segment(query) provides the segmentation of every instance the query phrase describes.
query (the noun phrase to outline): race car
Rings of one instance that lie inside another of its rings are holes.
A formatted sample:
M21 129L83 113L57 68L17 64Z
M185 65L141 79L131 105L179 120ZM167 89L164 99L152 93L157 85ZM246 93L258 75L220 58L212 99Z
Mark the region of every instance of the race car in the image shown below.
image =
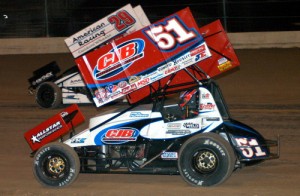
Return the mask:
M32 151L33 160L33 172L38 182L47 187L64 187L73 183L80 172L85 173L172 174L180 174L188 184L198 187L219 185L229 178L233 171L244 166L256 164L266 160L279 157L280 140L267 140L256 130L231 118L229 111L218 85L211 77L221 74L240 65L221 23L217 21L200 28L196 24L188 7L168 17L141 29L137 30L102 47L86 53L80 53L74 45L68 42L72 52L76 57L75 61L96 107L100 107L125 95L130 105L125 108L119 107L101 114L90 119L88 128L76 133L75 127L83 122L84 118L78 106L74 104L23 134ZM107 25L94 25L102 31L103 40L107 29L112 32L111 28L130 28L138 21L130 7L127 6L113 13L100 23L108 22ZM95 36L88 35L93 26L74 35L68 41L75 40L82 35L86 35L86 45L78 47L84 51L89 49ZM120 23L116 23L121 17L127 20Z
M75 104L73 103L82 104L92 104L90 92L87 88L76 65L68 69L60 75L56 76L60 71L59 65L54 61L34 71L32 77L27 80L30 84L28 90L30 94L35 95L35 100L38 105L42 108L56 108L63 104Z
M231 118L220 90L215 81L208 79L190 87L182 93L177 103L168 104L164 102L166 94L158 94L153 97L153 104L134 106L121 111L112 111L90 119L89 128L77 134L72 131L69 139L62 142L47 142L57 138L52 135L57 134L59 138L67 133L67 124L77 124L81 122L80 111L76 106L71 106L70 111L63 111L42 124L42 128L26 133L27 141L33 145L42 145L38 148L34 148L34 175L41 184L48 187L63 187L72 183L77 177L79 173L123 173L146 174L180 174L185 181L193 186L214 186L222 183L231 175L233 171L246 165L252 165L271 158L278 158L279 154L272 154L270 148L279 145L277 141L266 140L254 129ZM72 120L72 115L80 119Z
M56 108L63 104L93 104L91 92L87 89L80 72L77 66L73 66L60 75L56 76L61 70L55 61L54 61L33 72L33 76L27 80L30 84L29 89L29 94L34 94L36 102L41 108ZM129 4L80 31L65 40L66 45L68 46L74 58L76 58L85 53L108 44L112 41L136 31L146 26L151 25L141 6L139 5L133 7ZM120 100L126 101L121 96ZM109 21L108 25L103 25Z

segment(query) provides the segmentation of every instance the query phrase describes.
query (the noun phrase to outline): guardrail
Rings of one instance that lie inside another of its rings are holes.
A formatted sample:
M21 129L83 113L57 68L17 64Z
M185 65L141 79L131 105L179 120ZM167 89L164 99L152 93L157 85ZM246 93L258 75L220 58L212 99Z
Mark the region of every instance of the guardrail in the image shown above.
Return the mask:
M293 48L295 47L300 48L300 31L289 31L285 32L258 32L236 33L228 33L228 36L232 44L235 49L270 48ZM68 53L70 52L64 42L65 37L52 37L50 38L20 38L0 39L0 55L15 54L36 54L59 53Z

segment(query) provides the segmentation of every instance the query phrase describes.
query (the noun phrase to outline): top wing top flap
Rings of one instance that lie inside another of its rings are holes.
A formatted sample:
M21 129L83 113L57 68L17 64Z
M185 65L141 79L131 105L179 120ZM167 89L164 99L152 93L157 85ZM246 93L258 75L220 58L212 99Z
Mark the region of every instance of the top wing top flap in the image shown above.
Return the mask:
M149 25L150 23L141 6L137 6L133 8L130 4L128 4L118 10L99 20L78 32L69 37L65 39L65 43L71 52L74 58L76 58L88 52L109 42L114 39L124 36L140 29L145 26Z

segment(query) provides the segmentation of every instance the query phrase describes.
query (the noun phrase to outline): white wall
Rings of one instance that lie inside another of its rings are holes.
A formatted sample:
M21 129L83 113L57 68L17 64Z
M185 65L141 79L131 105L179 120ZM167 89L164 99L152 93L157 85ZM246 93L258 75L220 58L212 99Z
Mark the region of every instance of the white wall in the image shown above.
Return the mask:
M259 32L237 33L228 33L228 36L232 44L235 49L258 48L291 48L296 47L300 48L300 31L290 31L286 32ZM65 37L58 37L54 38L28 38L6 39L0 39L0 55L13 54L36 54L59 53L68 53L69 51L64 42Z

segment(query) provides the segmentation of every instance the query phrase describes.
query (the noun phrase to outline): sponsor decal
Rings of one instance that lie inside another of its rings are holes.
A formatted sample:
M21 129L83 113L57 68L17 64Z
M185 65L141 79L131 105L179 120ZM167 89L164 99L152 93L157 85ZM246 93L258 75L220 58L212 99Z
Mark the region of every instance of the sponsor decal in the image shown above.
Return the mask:
M32 85L36 85L41 83L46 80L54 76L52 72L50 72L46 73L46 74L42 76L38 79L32 82Z
M106 86L105 88L108 93L113 93L114 92L119 88L115 85L109 84L111 85Z
M131 76L129 80L129 84L132 84L140 80L140 77L138 76Z
M224 57L218 60L219 65L217 66L220 71L225 71L232 67L232 65L230 61L229 61Z
M190 54L191 56L200 55L200 58L204 58L206 55L206 50L205 45L200 45L200 46L190 51Z
M121 97L118 95L121 93L120 90L118 90L116 91L110 95L110 98L113 99L117 97Z
M184 127L190 129L199 129L200 125L198 123L186 122L188 123L184 123L183 126Z
M76 80L71 80L70 83L72 84L76 84L84 82L81 80L83 79L74 79Z
M210 94L208 93L203 93L205 94L201 94L201 98L204 99L209 99L210 98Z
M226 155L223 149L220 145L209 139L206 139L204 143L204 145L209 145L213 146L218 149L222 156L226 156Z
M169 130L165 133L167 134L176 135L186 135L191 134L191 131L189 130Z
M111 129L107 130L105 134L102 139L102 142L107 143L112 143L110 142L117 143L122 143L130 141L136 141L137 137L139 133L137 129L133 128L119 128L117 129Z
M192 51L191 52L191 56L194 56L196 62L201 61L201 60L206 58L212 55L210 53L206 47L207 47L206 44L202 44L202 45Z
M152 80L150 81L155 81L160 79L164 76L161 72L161 74L156 75L150 78Z
M170 64L171 63L164 65L157 68L157 71L161 72L162 71L166 69L168 69L166 68L172 65L172 63Z
M102 100L107 98L108 94L107 96L107 91L103 88L99 88L99 89L95 91L95 95L98 100Z
M164 71L164 74L167 75L175 72L180 69L180 66L178 65L176 66L166 68L168 69Z
M205 117L206 121L220 121L220 118L218 117L206 117L206 119Z
M150 78L145 78L140 80L137 82L138 87L139 86L145 86L150 83Z
M87 139L85 138L75 138L71 140L71 143L85 143L83 142Z
M174 65L180 64L186 61L186 60L190 60L191 55L189 54L190 53L186 54L174 60L173 61Z
M211 103L207 103L205 104L200 104L200 110L214 110L215 106L215 105Z
M183 175L192 182L194 182L194 184L198 184L196 185L202 186L204 182L204 181L196 179L193 177L194 175L191 171L191 174L189 173L190 171L191 170L183 169Z
M137 89L137 88L136 84L133 84L129 85L124 88L123 88L121 93L123 94L127 94Z
M97 80L104 80L118 74L122 72L132 65L133 63L139 59L144 57L144 52L145 44L144 40L140 39L134 39L127 41L116 46L107 53L101 56L98 60L93 72L93 77Z
M182 126L181 125L180 123L168 123L167 126L168 129L174 129L174 128L178 129Z
M129 116L130 117L141 117L146 118L144 117L149 117L149 114L140 112L131 112Z
M118 87L121 88L123 88L127 86L129 84L125 81L122 81L118 83Z
M147 74L143 76L143 78L147 78L151 76L154 76L158 74L158 71L152 71L154 72L147 73Z
M173 159L178 159L178 153L176 152L163 152L161 156L162 159L170 160Z
M63 118L68 115L68 112L65 111L60 114L62 118Z
M45 129L39 132L35 135L32 135L31 140L33 144L37 142L40 143L41 141L41 140L57 131L61 128L62 128L62 125L60 121L58 121L54 123Z
M105 32L106 31L102 30L105 26L105 23L100 23L95 26L88 29L87 30L87 31L82 34L78 35L77 37L73 37L73 44L77 43L80 47L81 46L88 43L96 38L101 36L105 36Z

